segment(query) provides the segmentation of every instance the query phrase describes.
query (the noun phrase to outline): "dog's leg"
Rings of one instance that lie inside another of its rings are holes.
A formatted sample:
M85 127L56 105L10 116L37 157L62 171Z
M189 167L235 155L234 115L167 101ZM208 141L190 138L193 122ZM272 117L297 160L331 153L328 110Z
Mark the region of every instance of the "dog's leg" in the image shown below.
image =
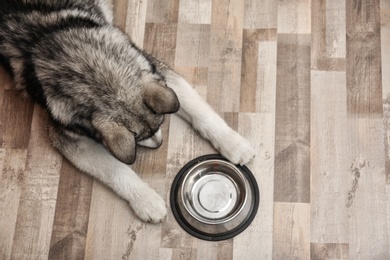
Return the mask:
M164 69L162 72L169 87L175 91L180 103L180 109L177 114L188 121L203 137L210 141L219 152L233 163L242 165L247 163L254 157L255 153L249 142L229 127L221 117L202 99L189 83L170 69Z
M82 171L94 177L113 190L121 197L129 202L136 215L142 220L146 222L157 223L161 222L165 217L167 212L164 200L159 195L137 176L137 174L127 165L119 161L108 152L102 144L100 144L89 138L71 133L53 126L49 128L49 136L54 146L73 164Z

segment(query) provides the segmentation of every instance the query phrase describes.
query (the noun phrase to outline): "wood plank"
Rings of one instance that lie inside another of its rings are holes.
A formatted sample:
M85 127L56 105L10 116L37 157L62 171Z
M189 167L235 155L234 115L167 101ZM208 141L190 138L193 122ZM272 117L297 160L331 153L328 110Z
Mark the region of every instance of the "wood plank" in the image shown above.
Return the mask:
M311 245L311 259L336 260L345 260L350 259L348 253L348 244L342 244L328 243L326 244L314 243L312 244Z
M384 2L386 1L381 1L381 9L380 13L381 15L381 46L382 54L381 52L382 80L383 111L385 134L385 149L386 171L386 183L390 185L390 5L385 5ZM382 7L383 6L387 6L387 10L385 7ZM390 1L386 2L390 3Z
M0 187L0 237L0 259L11 259L12 248L18 210L22 187L21 184L24 177L24 172L27 155L27 149L0 149L0 180L1 178Z
M277 59L276 102L275 155L275 187L279 187L274 191L275 201L280 202L310 202L310 153L309 149L310 139L310 35L283 34L279 34L277 51L278 55Z
M277 28L278 10L278 1L270 0L245 0L244 18L243 27L246 29L262 29Z
M211 20L212 0L180 0L179 7L178 21L179 23L190 24L211 24Z
M208 69L206 68L192 67L181 67L175 66L175 71L184 78L192 85L196 87L194 88L200 89L200 92L204 93L205 97L204 97L205 99L207 95L208 73Z
M7 153L6 150L8 150L4 148L0 148L0 175L2 180L3 178L3 170L5 163L5 161Z
M277 75L277 70L276 66L277 62L277 45L276 41L272 41L272 37L270 41L260 41L258 53L259 53L257 64L257 73L256 105L256 113L269 113L274 114L275 112L276 87Z
M176 45L175 66L192 67L203 67L207 68L209 63L210 27L209 25L193 24L178 24L178 28Z
M351 163L351 172L352 178L349 208L350 212L349 225L350 230L349 243L349 258L389 258L388 245L387 221L384 216L386 216L385 166L384 145L382 139L384 135L382 112L383 108L382 101L380 31L379 1L355 1L347 0L346 5L347 59L347 106L350 117L349 141L351 145L351 153L354 157ZM368 226L363 224L368 218L371 222ZM369 243L375 239L376 243Z
M210 58L208 80L210 88L208 90L207 100L215 110L222 112L239 112L241 68L242 52L242 28L244 1L215 0L213 2L210 38Z
M256 106L256 98L257 80L258 52L258 44L258 31L245 29L243 32L243 41L242 58L241 77L240 100L240 112L255 112Z
M386 185L387 202L387 212L386 210L387 216L387 227L388 241L387 239L388 245L388 254L390 255L390 224L390 185Z
M390 9L390 1L388 0L380 0L380 9L383 10Z
M7 83L10 82L9 77L6 72L4 68L0 66L0 108L1 108L3 103L4 97L4 93ZM0 132L2 132L2 125L0 121Z
M30 136L31 125L34 105L31 101L26 99L22 97L20 92L15 90L4 90L3 102L0 115L1 120L0 123L0 146L8 148L20 149L27 148Z
M161 24L166 23L164 24L173 23L177 23L178 19L179 7L179 0L169 0L165 1L155 0L148 0L147 3L147 11L146 22L149 23L159 23Z
M312 154L310 167L311 177L311 243L348 243L349 239L348 209L347 205L350 186L349 185L351 177L348 162L352 160L351 155L351 146L347 139L350 134L347 115L346 94L346 73L334 71L312 71L311 76L311 99L312 103L311 108L311 138L310 149Z
M51 238L49 256L50 259L62 259L69 258L73 259L80 258L84 258L84 254L87 234L88 223L93 181L91 177L89 177L72 166L68 161L64 160L62 164L55 213L53 226L53 230Z
M7 90L14 89L13 86L13 82L11 77L8 73L4 67L0 66L0 80L1 92L0 90L1 96L4 95L4 90Z
M49 251L51 232L53 223L59 178L59 174L62 158L49 143L46 132L46 126L48 118L47 113L40 107L37 104L34 108L33 120L31 126L31 134L28 146L27 161L24 177L19 183L21 190L21 194L16 223L11 259L24 259L28 258L41 259L47 259Z
M274 196L273 192L274 188L274 169L275 125L275 119L273 114L245 113L239 113L238 128L239 132L250 141L257 152L254 160L247 165L256 179L260 192L260 205L256 216L251 225L245 231L234 238L233 251L233 259L272 259L273 237L273 227Z
M138 47L143 48L145 31L145 26L147 6L147 1L129 0L127 6L126 23L124 31L130 36L132 40Z
M147 23L145 26L144 49L149 53L163 62L167 64L172 67L174 66L175 52L176 46L177 24L161 24Z
M199 240L197 244L197 259L218 259L218 246L219 242L215 243L211 243L208 241ZM232 256L229 257L224 259L232 259Z
M218 242L218 253L216 259L233 259L233 239L225 241Z
M92 191L89 219L88 222L88 230L86 242L84 259L95 259L99 258L104 259L119 259L128 257L137 238L138 232L145 226L132 212L127 202L121 199L109 189L104 186L98 181L94 181Z
M168 248L160 248L159 253L159 259L165 259L169 260L172 259L172 249Z
M383 138L384 134L383 129L383 120L374 116L367 118L349 118L349 133L347 141L351 144L350 153L354 158L350 164L350 174L351 178L349 186L348 202L349 212L349 257L355 259L359 258L364 259L386 259L390 257L388 250L388 240L389 238L386 215L386 205L388 204L385 187L385 170Z
M160 259L161 251L160 252L161 242L161 224L157 225L150 225L150 224L143 227L137 226L133 227L127 231L127 234L125 238L127 240L126 251L124 255L123 253L122 259ZM150 239L154 237L156 239Z
M128 1L118 0L113 0L113 11L114 19L113 21L114 25L118 27L122 30L124 30L126 27L126 17L128 6Z
M326 51L327 57L335 59L340 58L346 58L346 47L345 14L345 1L335 0L327 0L326 3Z
M306 203L284 203L276 202L274 205L274 229L273 252L273 259L310 259L310 204Z
M242 59L241 78L240 101L240 112L266 112L269 106L268 101L272 94L268 91L275 89L276 79L276 29L264 30L253 30L245 29L243 32L243 44Z
M380 23L379 0L358 1L356 0L346 0L346 29L347 37L346 42L348 51L346 57L347 66L346 69L347 73L348 105L348 111L353 114L357 114L363 116L373 115L382 116L382 110L381 60L380 35Z
M318 1L312 1L312 40L311 65L312 69L330 71L334 70L341 71L345 71L346 67L345 60L346 53L345 18L345 1L332 1L320 0Z
M195 250L182 248L178 248L174 250L173 251L172 258L170 259L175 260L184 260L182 259L189 260L196 260L197 258L197 251Z
M278 8L277 15L278 13L277 27L278 33L287 33L294 34L292 33L305 34L309 34L311 31L311 0L288 0L284 1L278 1Z

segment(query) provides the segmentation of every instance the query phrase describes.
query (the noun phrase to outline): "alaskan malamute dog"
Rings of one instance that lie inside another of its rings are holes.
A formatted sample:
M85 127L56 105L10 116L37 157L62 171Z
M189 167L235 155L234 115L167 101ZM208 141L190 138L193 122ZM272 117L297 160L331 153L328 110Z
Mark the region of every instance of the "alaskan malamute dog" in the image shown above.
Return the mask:
M164 200L132 171L128 164L132 164L136 157L136 146L140 145L155 148L159 147L162 141L160 126L163 121L163 114L176 113L187 121L223 155L232 162L238 164L245 164L253 158L254 151L246 140L230 128L200 97L188 83L170 68L141 50L131 42L128 36L112 25L113 16L110 4L102 0L1 0L0 9L0 61L13 77L16 88L24 92L48 110L51 120L49 128L49 137L53 145L71 162L78 168L96 178L116 192L119 196L128 201L137 216L144 221L155 223L161 222L167 214Z

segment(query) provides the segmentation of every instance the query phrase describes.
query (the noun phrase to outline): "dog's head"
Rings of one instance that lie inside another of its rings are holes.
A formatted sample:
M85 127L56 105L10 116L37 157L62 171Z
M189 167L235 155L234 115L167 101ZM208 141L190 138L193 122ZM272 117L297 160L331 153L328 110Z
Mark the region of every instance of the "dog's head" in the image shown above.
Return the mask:
M55 120L65 125L74 125L81 126L82 131L101 140L110 152L120 161L130 164L134 162L137 144L154 148L159 147L162 141L160 128L164 114L176 112L179 108L179 101L172 89L168 88L163 77L159 73L145 54L133 46L126 35L117 29L110 27L105 27L98 30L68 30L59 34L55 34L35 49L35 71L39 80L45 91L48 109Z
M151 148L158 148L162 143L161 125L165 114L177 112L179 108L179 101L174 91L166 86L164 81L147 75L143 75L140 81L140 91L129 95L122 93L122 105L113 113L96 113L93 118L92 123L100 134L103 143L116 158L124 163L131 164L135 161L136 155L136 146L139 145Z

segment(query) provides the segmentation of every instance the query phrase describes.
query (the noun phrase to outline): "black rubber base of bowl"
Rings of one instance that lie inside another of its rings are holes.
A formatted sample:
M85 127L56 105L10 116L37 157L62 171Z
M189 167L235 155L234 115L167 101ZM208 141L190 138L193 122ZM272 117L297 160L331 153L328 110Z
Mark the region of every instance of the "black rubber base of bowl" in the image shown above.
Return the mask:
M216 234L211 234L198 230L189 224L184 218L180 210L179 206L177 202L177 197L179 185L178 185L184 176L188 169L199 163L203 161L215 159L229 161L222 156L218 154L209 154L211 155L206 155L196 158L185 165L179 172L175 178L172 184L170 195L170 201L171 209L175 218L181 227L187 232L195 237L203 240L212 241L217 241L226 240L234 237L244 231L251 223L256 215L259 206L260 196L259 189L255 178L249 169L245 166L237 166L243 173L247 177L249 182L252 187L254 194L254 203L253 208L251 212L243 222L238 226L230 231L222 233Z

